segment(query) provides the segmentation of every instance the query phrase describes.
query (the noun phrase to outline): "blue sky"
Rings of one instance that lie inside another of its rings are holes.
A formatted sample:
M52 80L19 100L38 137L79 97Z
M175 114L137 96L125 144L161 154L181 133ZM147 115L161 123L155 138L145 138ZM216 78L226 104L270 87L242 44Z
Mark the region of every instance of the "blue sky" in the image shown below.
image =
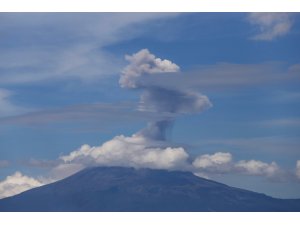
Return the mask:
M158 120L162 111L150 112L137 110L144 86L150 85L182 91L185 95L186 88L206 95L213 106L204 110L176 114L170 135L163 145L182 146L189 155L189 161L193 161L197 156L214 154L219 152L230 153L233 159L220 167L215 161L208 167L204 167L200 162L199 173L208 177L231 185L265 193L274 196L288 198L300 198L300 181L296 175L296 164L300 157L300 93L299 89L300 59L300 27L299 14L273 14L269 15L241 13L193 13L181 14L135 13L131 14L91 13L48 14L38 13L1 13L0 18L0 172L1 181L18 170L30 177L48 176L58 163L57 159L77 149L82 145L98 146L118 135L130 136L145 127L148 122ZM175 78L169 78L169 74L147 77L141 81L149 83L140 88L120 88L119 83L120 74L129 63L124 57L138 52L142 49L148 49L156 57L168 60L180 67L180 71L166 71L176 73ZM246 162L252 160L265 164L257 169L269 171L272 161L281 169L275 170L288 175L289 179L277 179L277 174L253 171ZM237 164L242 161L249 166L237 169Z

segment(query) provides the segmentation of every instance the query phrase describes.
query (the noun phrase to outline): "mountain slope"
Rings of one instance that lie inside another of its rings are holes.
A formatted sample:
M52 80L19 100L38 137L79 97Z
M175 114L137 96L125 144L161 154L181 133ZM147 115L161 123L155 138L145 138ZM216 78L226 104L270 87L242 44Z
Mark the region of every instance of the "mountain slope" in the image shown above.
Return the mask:
M24 192L18 195L0 200L0 211L300 211L300 200L287 200L277 199L261 194L232 187L213 181L198 177L189 172L143 169L138 169L118 167L97 167L95 168L89 168L60 181Z

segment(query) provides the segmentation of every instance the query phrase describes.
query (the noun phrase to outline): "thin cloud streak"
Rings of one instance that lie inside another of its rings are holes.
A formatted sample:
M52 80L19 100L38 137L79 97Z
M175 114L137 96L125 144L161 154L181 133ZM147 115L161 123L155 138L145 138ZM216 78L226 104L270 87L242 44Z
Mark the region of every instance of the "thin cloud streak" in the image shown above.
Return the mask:
M155 20L173 18L179 14L173 13L93 13L89 14L81 13L71 14L65 13L47 14L49 13L17 14L1 14L1 25L0 32L5 31L7 38L1 41L11 47L1 48L0 57L0 67L1 71L0 80L0 85L24 84L28 83L47 82L55 80L72 79L77 79L90 82L96 79L101 79L108 75L118 74L123 65L123 61L119 58L104 50L106 46L125 40L129 40L142 34L144 25ZM9 44L11 39L17 39L18 45L14 47Z
M220 63L213 65L201 66L193 71L181 72L169 74L167 73L158 75L152 74L142 77L139 82L140 86L146 85L150 86L153 85L158 87L174 89L177 88L190 88L199 89L203 91L218 90L237 89L247 87L265 85L275 85L280 83L299 82L298 75L300 71L298 64L290 65L285 65L279 62L267 62L259 64L240 64Z
M100 122L111 125L117 121L120 123L125 123L137 121L147 121L150 119L154 119L173 118L175 115L171 113L157 113L142 111L134 110L137 108L137 104L128 102L114 104L112 103L98 103L90 104L72 105L54 109L44 110L37 111L16 116L11 116L5 117L0 119L0 124L6 124L23 125L36 126L53 123L66 122Z

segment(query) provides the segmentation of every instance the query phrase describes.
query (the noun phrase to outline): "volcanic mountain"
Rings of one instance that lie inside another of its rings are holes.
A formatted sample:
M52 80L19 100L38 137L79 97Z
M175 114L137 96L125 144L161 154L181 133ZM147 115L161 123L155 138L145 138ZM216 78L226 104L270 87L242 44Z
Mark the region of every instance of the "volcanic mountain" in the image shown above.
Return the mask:
M276 199L263 194L232 187L210 180L198 177L190 172L149 169L139 169L120 167L95 167L85 169L65 179L43 186L29 190L17 195L0 200L0 211L94 211L105 212L110 211L114 212L129 211L137 212L140 211L154 211L158 212L175 211L199 211L197 212L217 211L300 211L300 199Z

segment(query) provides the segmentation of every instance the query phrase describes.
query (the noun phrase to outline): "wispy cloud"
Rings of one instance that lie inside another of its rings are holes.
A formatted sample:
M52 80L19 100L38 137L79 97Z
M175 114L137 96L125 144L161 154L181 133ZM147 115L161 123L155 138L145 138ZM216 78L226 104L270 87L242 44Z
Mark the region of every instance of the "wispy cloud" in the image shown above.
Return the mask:
M23 165L28 167L45 168L53 168L58 165L59 165L59 160L49 160L37 159L31 158L28 160L24 160L20 163Z
M253 40L268 41L270 41L285 35L289 32L292 27L293 24L290 13L264 13L256 12L254 13L250 13L248 16L248 20L250 23L258 28L258 33L252 37Z
M140 84L138 85L146 85L150 86L153 85L166 88L196 88L202 90L213 90L236 89L246 87L265 85L272 85L281 83L298 82L297 75L300 71L300 67L295 67L295 65L288 65L278 62L264 62L266 63L254 64L242 64L220 63L212 65L206 65L200 66L192 71L181 72L169 74L169 72L156 77L154 73L143 77L139 80Z
M300 119L298 118L285 118L281 119L276 119L263 121L258 123L259 125L267 127L299 127L300 129Z
M117 74L123 65L123 60L105 51L104 47L122 40L127 40L135 37L139 35L143 32L143 24L160 19L172 18L178 14L172 13L79 13L74 14L68 13L48 13L18 14L10 13L1 15L1 25L0 32L5 31L5 39L2 40L3 45L8 47L2 47L0 53L0 85L13 84L19 84L66 79L79 79L85 81L89 81L102 78L108 75ZM10 44L10 40L14 40L14 45Z
M56 108L44 110L37 110L19 115L11 116L0 118L0 124L15 125L22 125L34 127L42 126L47 129L46 125L55 126L64 123L72 123L73 125L80 124L80 130L83 131L86 129L95 128L98 130L108 130L116 127L132 125L133 123L146 122L151 120L172 119L176 115L172 113L159 113L137 110L139 104L128 102L122 102L120 103L98 103L86 104L72 105Z
M255 137L241 138L207 139L196 142L196 146L199 148L207 148L211 146L216 148L225 147L232 150L231 152L243 150L243 153L246 153L250 155L257 154L262 154L267 155L272 154L276 154L280 153L283 157L300 157L299 150L300 142L299 138L295 137L275 136L268 136L264 137Z
M12 97L14 93L6 89L0 88L0 118L2 117L13 116L25 113L31 111L31 109L30 109L23 107L17 105L12 102L11 97Z
M149 95L152 89L158 90L154 93L162 93L163 90L168 90L173 97L177 94L178 96L177 100L188 98L195 103L193 107L197 105L200 101L207 102L204 95L199 96L193 92L179 91L177 90L197 89L202 91L232 89L237 89L247 87L265 85L273 85L285 83L298 83L297 75L300 71L298 64L288 66L282 63L277 63L250 64L237 64L221 63L213 65L202 66L193 71L181 72L163 73L164 70L160 71L160 77L154 73L139 77L134 84L140 87L149 87L142 97L139 107L140 112L121 113L127 110L120 109L125 105L117 106L111 106L100 103L96 104L72 106L68 106L58 109L46 110L21 107L13 103L11 99L14 93L6 89L0 89L0 117L10 117L12 118L1 119L0 122L17 122L31 124L42 122L64 120L70 120L74 118L92 118L99 117L109 111L112 114L120 113L121 117L126 115L130 116L139 114L137 117L146 115L146 112L142 113L141 111L153 111L153 107L157 107L159 105L153 105L153 94ZM289 101L288 99L297 98L299 94L295 93L285 97L281 101ZM162 102L164 100L161 95L155 97ZM164 107L171 106L164 101ZM23 114L23 116L13 117L12 116ZM166 113L161 112L164 117ZM24 114L33 111L34 113ZM186 109L186 105L182 104ZM147 104L144 103L147 100Z
M270 100L275 103L286 103L299 102L300 98L300 92L292 91L277 91L273 93L272 92L272 96Z

